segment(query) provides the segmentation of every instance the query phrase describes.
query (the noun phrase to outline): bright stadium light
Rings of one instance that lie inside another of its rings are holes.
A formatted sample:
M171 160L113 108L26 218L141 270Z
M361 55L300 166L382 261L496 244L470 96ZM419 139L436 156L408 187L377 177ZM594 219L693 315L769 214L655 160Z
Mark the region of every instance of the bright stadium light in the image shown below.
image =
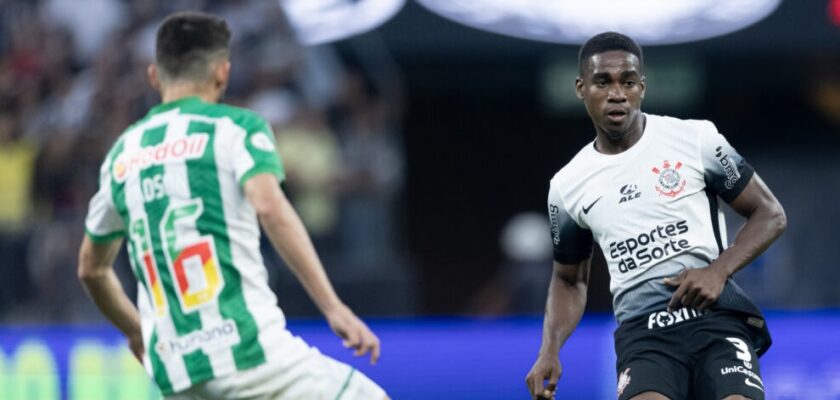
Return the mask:
M366 32L377 27L391 18L404 6L406 0L279 0L281 6L285 12L298 40L304 45L317 45L343 39Z
M835 25L840 27L840 0L832 0L829 4L829 16L832 21Z
M606 31L616 31L629 35L642 44L670 44L696 41L730 33L754 24L772 13L782 0L701 0L697 1L675 0L483 0L417 0L425 7L451 20L480 29L521 38L567 44L579 44L595 34Z

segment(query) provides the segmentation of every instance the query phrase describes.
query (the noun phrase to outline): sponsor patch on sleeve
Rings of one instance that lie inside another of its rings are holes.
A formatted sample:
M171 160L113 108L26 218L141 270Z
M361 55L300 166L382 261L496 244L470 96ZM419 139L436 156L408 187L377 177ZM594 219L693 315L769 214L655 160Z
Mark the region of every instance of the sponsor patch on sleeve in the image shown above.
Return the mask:
M275 146L273 142L266 133L262 132L258 132L251 136L250 141L252 145L256 148L260 150L269 152L275 150Z

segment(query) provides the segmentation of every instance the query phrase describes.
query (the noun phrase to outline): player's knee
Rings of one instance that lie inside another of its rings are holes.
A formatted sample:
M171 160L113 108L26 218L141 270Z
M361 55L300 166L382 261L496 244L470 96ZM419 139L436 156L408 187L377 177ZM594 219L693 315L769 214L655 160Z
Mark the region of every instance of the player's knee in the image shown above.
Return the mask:
M647 391L649 392L644 392L637 395L631 398L630 400L670 400L668 397L660 393L652 391Z

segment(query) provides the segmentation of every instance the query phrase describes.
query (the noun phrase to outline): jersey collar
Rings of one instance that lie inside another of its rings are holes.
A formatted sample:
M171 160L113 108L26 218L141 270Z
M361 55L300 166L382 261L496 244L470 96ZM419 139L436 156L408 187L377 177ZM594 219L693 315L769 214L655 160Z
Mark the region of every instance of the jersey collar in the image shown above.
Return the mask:
M594 144L594 140L587 145L588 152L591 157L608 162L616 162L641 151L646 148L651 139L650 139L656 129L652 126L656 124L656 117L646 113L644 113L646 120L645 128L641 137L635 144L623 152L616 154L605 154L596 150Z
M149 111L149 115L157 114L190 104L196 104L203 103L203 101L200 97L196 96L187 96L165 103L160 104L154 107Z

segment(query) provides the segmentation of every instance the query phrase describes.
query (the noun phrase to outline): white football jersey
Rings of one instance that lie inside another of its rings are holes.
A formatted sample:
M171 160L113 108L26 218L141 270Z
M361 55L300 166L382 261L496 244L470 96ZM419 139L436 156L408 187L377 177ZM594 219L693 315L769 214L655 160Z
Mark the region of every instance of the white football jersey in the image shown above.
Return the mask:
M709 121L689 120L646 114L645 132L637 143L622 153L611 155L599 153L591 142L551 179L548 202L555 261L562 263L575 263L590 257L593 239L600 245L606 259L611 279L610 287L616 318L620 321L654 310L665 308L674 290L662 283L663 278L678 275L682 270L707 266L722 252L727 242L724 217L718 208L718 196L729 203L739 195L753 175L753 170ZM730 278L716 306L760 315L757 309Z
M269 173L282 180L284 176L281 160L275 150L274 135L265 120L250 111L222 104L207 103L197 97L187 97L153 107L147 116L128 128L114 144L100 171L100 189L91 201L86 222L87 236L95 243L125 238L132 269L138 282L138 304L146 353L144 365L165 396L205 381L261 365L282 350L279 334L285 329L285 318L270 287L260 251L260 232L255 211L246 198L242 187L249 178L261 173Z

